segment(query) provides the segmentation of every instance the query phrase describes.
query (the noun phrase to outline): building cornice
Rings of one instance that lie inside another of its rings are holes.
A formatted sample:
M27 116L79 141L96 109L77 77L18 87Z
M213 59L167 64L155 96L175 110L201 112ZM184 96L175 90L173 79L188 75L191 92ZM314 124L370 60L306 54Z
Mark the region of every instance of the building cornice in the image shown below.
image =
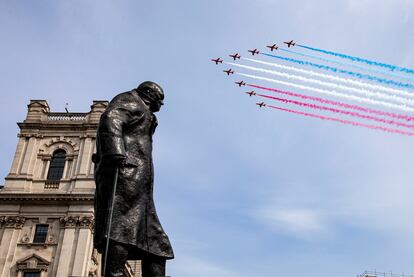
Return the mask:
M86 131L90 130L96 132L97 126L98 128L98 123L73 122L60 122L56 121L51 123L47 122L31 123L27 123L23 122L17 123L21 130L24 132L24 130L31 130L30 134L21 134L21 136L42 136L39 134L32 134L33 130L37 131L37 132L46 130L50 130L54 131L58 130L60 132L74 131L77 132L82 131Z
M32 203L34 202L38 204L51 204L55 202L63 203L61 202L71 202L86 203L84 202L90 203L94 201L94 193L81 193L77 194L71 193L10 193L0 192L0 200L2 203L9 202L17 203L22 202L25 204Z

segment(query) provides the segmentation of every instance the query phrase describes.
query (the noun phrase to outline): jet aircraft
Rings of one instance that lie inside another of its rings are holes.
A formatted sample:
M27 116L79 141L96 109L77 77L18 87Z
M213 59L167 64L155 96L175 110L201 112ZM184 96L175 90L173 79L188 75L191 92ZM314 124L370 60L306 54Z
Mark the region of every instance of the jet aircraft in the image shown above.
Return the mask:
M231 57L235 60L238 59L240 59L242 57L237 53L233 55L228 55Z
M219 58L216 59L211 59L211 61L215 62L216 66L218 63L222 63L224 61Z
M288 45L288 48L295 46L295 43L292 39L291 41L285 42L284 43Z
M265 46L269 48L270 48L271 51L276 50L279 48L276 44L272 44L274 45Z
M235 82L239 87L247 85L246 84L246 83L242 81L238 82Z
M257 94L253 91L249 91L251 92L244 92L250 96L256 95Z
M260 108L267 105L263 102L260 103L256 103L256 106L257 104Z
M254 57L255 54L259 54L259 51L256 49L251 49L253 50L248 50L248 52L250 52Z
M227 75L234 74L234 71L231 69L227 69L229 70L223 70L223 73L224 71Z

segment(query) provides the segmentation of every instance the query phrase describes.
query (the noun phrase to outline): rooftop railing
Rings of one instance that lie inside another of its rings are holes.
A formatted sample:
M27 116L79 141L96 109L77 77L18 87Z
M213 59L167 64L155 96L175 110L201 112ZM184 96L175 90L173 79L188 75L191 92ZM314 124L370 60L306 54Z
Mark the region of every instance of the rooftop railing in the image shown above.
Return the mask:
M47 119L51 121L83 121L86 119L87 113L62 113L54 112L52 113L48 113L47 115Z
M402 273L403 274L398 274L391 272L384 272L370 271L366 271L360 275L357 275L357 277L414 277L413 275L409 275Z

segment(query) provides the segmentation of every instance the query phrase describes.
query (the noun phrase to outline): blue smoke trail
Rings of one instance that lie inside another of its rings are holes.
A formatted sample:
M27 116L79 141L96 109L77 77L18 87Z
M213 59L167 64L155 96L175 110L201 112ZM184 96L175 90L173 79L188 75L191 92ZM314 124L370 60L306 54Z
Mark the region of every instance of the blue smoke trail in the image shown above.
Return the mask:
M358 73L341 69L334 67L323 65L318 64L306 61L298 60L290 58L264 53L260 53L260 54L271 57L276 58L295 63L303 65L306 65L329 71L336 73L340 73L345 74L361 79L366 79L384 84L393 85L399 87L413 89L414 85L406 83L397 82L395 81L377 77L365 74Z
M414 70L406 68L388 64L383 63L369 60L362 58L357 57L339 53L334 52L320 49L302 45L297 44L298 47L300 47L313 51L320 52L325 54L334 56L339 57L344 59L348 59L353 61L356 62L364 63L372 66L376 66L389 69L389 70L393 71L397 71L407 73L414 74Z
M278 50L298 55L315 59L326 62L338 64L339 65L352 67L360 70L373 72L376 73L387 75L391 77L394 77L410 81L414 81L412 78L406 77L386 71L377 70L348 63L338 61L331 59L323 58L318 56L306 54L290 50L284 49L280 49Z

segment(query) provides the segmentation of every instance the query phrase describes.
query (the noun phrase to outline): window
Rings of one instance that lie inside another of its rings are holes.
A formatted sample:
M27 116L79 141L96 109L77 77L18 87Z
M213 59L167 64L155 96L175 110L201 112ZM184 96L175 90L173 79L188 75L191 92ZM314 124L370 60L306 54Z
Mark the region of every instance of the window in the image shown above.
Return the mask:
M23 277L40 277L40 272L24 272L24 273Z
M48 229L49 225L45 224L37 224L36 227L35 235L33 241L33 243L44 243L46 242L47 232L48 234Z
M54 153L51 160L48 173L47 180L58 181L62 178L63 174L64 167L65 165L66 153L63 149L59 149L54 152Z

